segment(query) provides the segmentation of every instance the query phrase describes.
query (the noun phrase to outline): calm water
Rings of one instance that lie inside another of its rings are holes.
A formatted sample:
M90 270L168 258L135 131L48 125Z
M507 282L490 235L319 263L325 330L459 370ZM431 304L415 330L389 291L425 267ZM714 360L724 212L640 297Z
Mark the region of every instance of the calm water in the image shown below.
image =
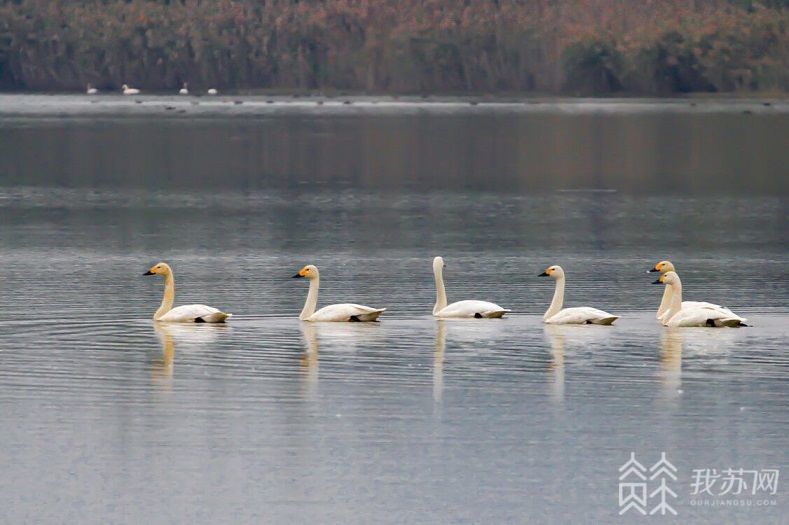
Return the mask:
M618 470L632 452L648 467L664 452L679 471L672 502L679 523L777 523L789 508L785 478L766 507L715 507L692 506L692 469L779 469L789 477L789 397L787 232L789 107L785 103L680 101L540 102L524 104L408 103L380 100L316 102L255 99L192 100L0 96L0 415L0 508L7 523L220 523L641 522L639 514L618 515ZM750 319L751 328L663 330L653 318L662 291L644 271L664 257L678 265L687 298L724 303ZM389 308L379 324L307 325L297 321L307 285L289 277L308 262L322 268L321 303L352 301ZM160 258L174 265L178 303L205 302L236 314L228 326L155 326L149 319L161 299L161 280L140 275ZM536 275L555 262L568 272L567 305L593 305L623 316L613 327L544 327L540 321L554 288ZM431 258L444 255L449 298L483 298L514 309L504 320L437 322L429 316L434 299Z

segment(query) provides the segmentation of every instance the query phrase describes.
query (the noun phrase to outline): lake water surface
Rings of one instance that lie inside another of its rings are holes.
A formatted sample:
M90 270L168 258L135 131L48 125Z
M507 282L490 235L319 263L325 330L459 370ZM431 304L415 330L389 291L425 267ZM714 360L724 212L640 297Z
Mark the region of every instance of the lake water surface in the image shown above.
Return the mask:
M678 471L670 502L678 514L648 520L687 523L779 523L789 508L785 479L775 495L707 496L703 506L692 491L693 469L780 469L789 476L788 231L789 104L779 101L534 101L471 105L467 101L303 100L240 98L194 99L0 95L0 467L0 507L6 523L592 523L644 521L634 510L619 517L619 468L633 453L648 468L664 453ZM663 258L676 263L687 298L723 303L750 320L745 329L664 329L653 319L662 291L644 271ZM158 259L172 263L178 284L176 303L205 302L235 314L227 326L156 326L150 319L161 298L162 282L142 275ZM297 321L307 284L289 277L309 262L322 268L321 304L355 302L389 308L379 324L308 324ZM561 264L568 274L566 305L592 305L623 316L613 327L545 327L540 320L553 294L553 283L536 277L550 264ZM449 299L488 299L514 311L503 320L435 321L430 315L435 296L430 260L443 254Z

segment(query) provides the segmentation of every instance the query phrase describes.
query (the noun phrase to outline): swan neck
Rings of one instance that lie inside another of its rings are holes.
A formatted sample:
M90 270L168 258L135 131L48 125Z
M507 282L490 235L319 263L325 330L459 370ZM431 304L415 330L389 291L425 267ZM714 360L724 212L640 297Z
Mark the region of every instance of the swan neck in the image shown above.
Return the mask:
M434 270L435 283L436 287L436 302L433 311L433 315L436 315L447 306L447 298L443 278L441 267Z
M563 304L565 282L565 278L563 276L556 279L556 283L554 295L550 305L544 316L544 321L561 311Z
M170 273L165 276L165 286L163 298L159 308L154 315L154 320L158 320L173 308L175 293L175 284L173 275Z
M671 297L668 310L667 315L665 319L667 320L674 316L681 310L682 306L682 286L681 282L676 282L671 284L666 288L671 288Z
M671 306L672 290L670 286L664 286L664 291L661 302L656 315L658 319L662 317L664 313L666 313Z
M319 286L319 277L310 280L309 289L303 309L299 317L300 320L306 320L314 314L317 305Z

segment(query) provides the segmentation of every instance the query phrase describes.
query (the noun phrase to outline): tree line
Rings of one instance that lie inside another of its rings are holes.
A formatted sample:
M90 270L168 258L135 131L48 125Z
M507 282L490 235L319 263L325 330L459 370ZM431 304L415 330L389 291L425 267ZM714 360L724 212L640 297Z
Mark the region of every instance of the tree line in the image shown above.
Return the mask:
M20 90L77 90L91 83L102 89L115 89L125 82L149 90L173 90L188 81L192 87L215 87L227 90L337 91L374 93L559 93L604 95L614 93L661 95L689 92L786 91L789 87L789 0L285 0L73 0L65 3L46 0L0 0L0 88Z

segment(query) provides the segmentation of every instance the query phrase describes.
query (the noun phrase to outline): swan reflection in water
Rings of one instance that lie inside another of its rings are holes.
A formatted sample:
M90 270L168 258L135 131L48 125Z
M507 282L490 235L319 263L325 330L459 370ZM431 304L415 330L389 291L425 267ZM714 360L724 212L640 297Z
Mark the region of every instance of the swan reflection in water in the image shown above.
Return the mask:
M376 334L380 334L379 329L381 324L370 322L355 323L325 322L300 322L299 327L304 341L305 349L299 358L299 365L309 392L313 394L319 380L319 346L324 345L324 355L339 352L354 352L358 349L368 348L375 340Z
M660 377L663 388L663 392L666 397L674 397L681 394L682 357L683 349L683 329L669 328L661 331L661 347L659 355L660 365Z
M300 366L307 392L314 393L317 386L319 374L319 348L316 324L307 322L300 322L300 329L306 345L305 351L300 358Z
M551 397L555 402L560 403L564 402L564 393L565 371L564 367L566 334L567 330L573 330L577 327L571 327L559 325L549 325L547 323L544 327L544 333L550 344L550 351L551 359L548 364L548 368L550 380L549 385L549 393Z
M595 358L599 353L598 349L608 348L610 341L611 328L595 325L575 325L571 324L559 325L545 324L543 333L550 346L550 360L547 367L550 375L549 393L555 402L563 403L565 394L565 356L568 351L572 352L572 356L576 357L575 364L577 368L592 366Z
M169 391L172 387L176 341L178 345L188 348L193 345L200 346L208 344L217 340L219 332L227 330L227 325L221 324L186 324L153 322L154 329L161 346L161 355L151 360L151 376L154 383L158 385L160 389Z
M739 330L712 330L708 328L668 327L662 330L661 337L661 346L659 355L660 363L660 379L664 388L664 393L668 396L675 397L682 393L682 370L683 360L691 359L694 366L706 369L730 366L731 350L737 346L737 341L747 337L747 332Z
M453 372L452 377L458 379L467 374L471 367L476 366L477 359L496 358L501 355L501 349L505 340L502 336L501 323L508 322L497 319L478 319L474 318L462 319L447 318L435 320L435 336L433 358L433 399L435 403L441 403L443 398L444 384L444 365L447 357L446 350L446 343L448 333L452 344L451 363Z
M433 368L433 401L441 404L444 384L443 379L443 368L446 339L446 326L445 321L440 320L436 322L436 329L434 353Z
M173 366L174 354L174 345L172 333L167 329L163 323L154 322L154 329L161 345L161 355L151 360L151 376L154 383L164 390L170 390L172 385Z

